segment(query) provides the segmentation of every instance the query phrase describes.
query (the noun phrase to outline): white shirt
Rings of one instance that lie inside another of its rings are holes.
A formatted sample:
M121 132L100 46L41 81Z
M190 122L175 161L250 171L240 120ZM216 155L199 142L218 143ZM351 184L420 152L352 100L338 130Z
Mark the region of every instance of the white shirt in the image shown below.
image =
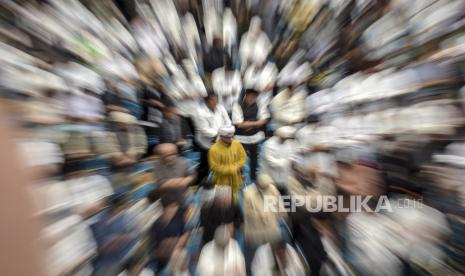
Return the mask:
M269 243L259 247L256 252L253 260L251 269L254 276L261 276L274 275L273 268L276 266L275 261L270 244ZM295 250L291 245L287 244L286 256L287 260L287 267L283 268L284 275L291 276L305 276L305 269L298 254Z
M141 272L140 270L139 276L153 276L156 274L153 271L147 268L144 268L144 270L143 268ZM128 271L124 271L120 273L119 272L118 276L127 276L130 275L126 272Z
M196 275L208 276L221 275L246 275L245 270L245 260L239 245L235 239L231 239L225 249L222 249L217 246L214 241L211 241L205 245L202 249L196 271Z
M231 10L232 9L227 8L224 12L223 17L223 42L225 47L228 48L235 44L237 39L237 24L236 19L233 14Z
M149 55L156 58L161 58L164 51L169 48L168 43L160 27L156 21L152 19L151 24L147 24L139 22L133 25L133 34L136 40L139 44L142 49Z
M213 112L204 104L200 104L198 108L196 116L193 117L196 128L195 138L202 148L209 149L212 145L215 138L218 134L219 129L223 126L231 125L231 121L226 110L222 105L218 104Z
M265 91L267 87L274 83L277 79L278 74L278 70L275 64L269 61L263 68L258 68L254 65L250 65L247 69L244 75L244 86L247 88L254 88L258 91L261 92Z
M114 193L113 189L109 181L106 177L99 175L91 175L77 178L70 179L66 181L62 184L66 184L71 194L72 200L72 205L76 207L79 210L83 210L87 207L89 207L106 197Z
M172 77L172 82L170 86L169 85L172 98L175 102L178 114L182 116L189 117L194 114L198 107L198 102L201 95L197 93L198 89L193 85L191 80L186 77L183 72L179 71Z
M273 122L273 128L276 129L282 126L291 125L302 121L305 117L305 102L306 94L304 90L300 90L293 92L293 94L289 96L290 91L287 89L282 91L273 98L270 104Z
M382 215L359 212L359 213L350 213L346 220L347 228L347 242L348 254L357 270L364 274L391 275L396 275L401 273L402 266L400 260L387 248L397 241L392 239L389 233L387 225L390 221L383 219Z
M244 144L254 144L259 142L265 139L265 132L261 131L251 136L236 135L235 138L239 141ZM232 124L237 125L243 122L244 122L243 113L242 109L239 103L235 102L233 106L232 113ZM257 102L258 108L257 120L262 120L270 118L270 115L265 105L264 107L260 102Z
M192 58L194 58L194 60L197 60L196 50L196 46L201 44L199 33L194 18L191 13L187 13L183 18L182 20L182 24L184 33L186 40L185 44L186 42L187 49L190 53Z
M266 34L262 31L256 35L249 32L245 33L242 37L240 46L239 50L239 54L242 66L240 71L245 70L245 66L248 64L261 64L265 62L270 51L271 51L272 47L271 43Z
M267 140L264 145L263 154L263 158L261 161L261 169L260 173L264 173L270 175L277 185L281 185L286 184L288 178L291 173L291 166L290 158L294 155L296 148L295 141L291 140L287 140L283 143L279 142L279 137L274 136Z
M233 104L238 101L242 87L242 83L240 73L237 71L226 71L224 67L216 69L212 73L212 83L213 89L218 96L220 104L224 106L228 112L232 111Z
M205 35L208 47L211 47L214 37L222 37L222 29L221 27L222 23L219 12L223 7L214 7L221 3L217 2L219 1L203 0L203 10L204 14L209 16L204 16L204 22Z

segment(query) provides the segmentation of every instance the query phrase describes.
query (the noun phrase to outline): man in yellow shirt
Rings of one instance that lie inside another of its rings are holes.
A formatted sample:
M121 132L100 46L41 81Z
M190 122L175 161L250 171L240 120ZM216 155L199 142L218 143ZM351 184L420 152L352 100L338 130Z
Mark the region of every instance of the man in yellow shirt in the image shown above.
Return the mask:
M234 201L236 201L239 189L243 182L242 174L242 170L246 163L246 154L244 149L240 142L233 139L235 131L234 126L223 126L219 132L220 138L210 149L208 153L208 159L210 168L213 173L213 183L216 185L226 185L231 187Z

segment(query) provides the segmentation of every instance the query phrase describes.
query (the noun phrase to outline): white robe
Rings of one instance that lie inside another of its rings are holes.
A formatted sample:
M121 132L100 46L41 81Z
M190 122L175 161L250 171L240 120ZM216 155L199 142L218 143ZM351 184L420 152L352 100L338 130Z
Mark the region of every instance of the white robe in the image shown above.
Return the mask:
M273 270L275 266L275 261L270 244L266 244L259 247L256 252L253 260L251 269L254 276L263 276L274 275ZM284 269L285 275L290 276L305 276L305 269L297 252L291 245L287 244L286 256L288 263L287 267Z
M265 62L272 47L271 43L266 34L262 30L257 34L251 34L249 31L242 36L239 51L239 55L241 62L241 71L244 71L248 64L261 64Z
M289 91L286 89L275 96L272 100L270 104L271 111L273 122L273 128L276 129L282 126L291 125L304 120L306 114L305 107L305 102L306 94L304 90L295 91L290 97L289 95Z
M212 73L212 83L213 89L218 96L219 103L225 107L228 112L231 112L234 104L238 101L242 87L242 83L240 73L237 71L227 71L224 67L216 69Z
M295 146L295 142L292 140L286 140L283 144L279 143L279 138L275 136L267 140L264 145L263 154L263 158L261 162L261 168L260 173L268 174L274 180L277 185L285 185L289 176L291 175L291 163L290 158L294 155L296 147Z
M231 240L224 250L217 246L214 241L207 243L202 249L196 271L196 275L209 276L223 275L226 276L232 275L237 276L245 276L245 260L239 245L236 240L232 239Z

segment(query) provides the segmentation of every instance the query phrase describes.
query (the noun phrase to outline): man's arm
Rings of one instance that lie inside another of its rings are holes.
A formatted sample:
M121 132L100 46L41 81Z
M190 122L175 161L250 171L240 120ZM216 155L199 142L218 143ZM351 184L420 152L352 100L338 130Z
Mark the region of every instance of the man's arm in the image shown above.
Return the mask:
M222 118L223 116L222 120L224 123L224 125L232 125L231 119L229 117L228 113L224 107L223 106L219 106L219 107L221 110Z
M282 162L287 162L287 159L285 158L280 158L279 155L273 147L273 145L268 142L266 142L264 148L264 158L265 160L270 166L275 167L279 167L284 163Z
M246 164L247 156L245 151L242 145L238 141L238 145L239 159L236 165L238 169L242 169Z
M211 127L210 127L205 117L202 116L201 112L199 112L199 114L195 117L195 124L197 129L202 135L213 138L218 135L217 131L218 130Z

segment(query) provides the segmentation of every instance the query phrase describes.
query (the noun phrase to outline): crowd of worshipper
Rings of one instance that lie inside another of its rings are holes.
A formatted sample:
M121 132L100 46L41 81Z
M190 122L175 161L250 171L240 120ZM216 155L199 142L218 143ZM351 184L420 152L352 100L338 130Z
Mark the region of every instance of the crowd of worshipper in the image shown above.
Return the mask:
M38 239L44 273L51 275L225 275L463 275L465 271L465 186L462 178L465 171L465 0L107 0L7 0L0 2L0 117L12 128L17 151L30 182L27 187L35 208L33 216L41 224ZM304 205L287 211L269 211L265 199L276 198L275 202L304 196L313 199L324 196L339 196L348 207L352 196L370 196L368 206L375 206L378 199L386 195L393 209L376 212L310 212Z

